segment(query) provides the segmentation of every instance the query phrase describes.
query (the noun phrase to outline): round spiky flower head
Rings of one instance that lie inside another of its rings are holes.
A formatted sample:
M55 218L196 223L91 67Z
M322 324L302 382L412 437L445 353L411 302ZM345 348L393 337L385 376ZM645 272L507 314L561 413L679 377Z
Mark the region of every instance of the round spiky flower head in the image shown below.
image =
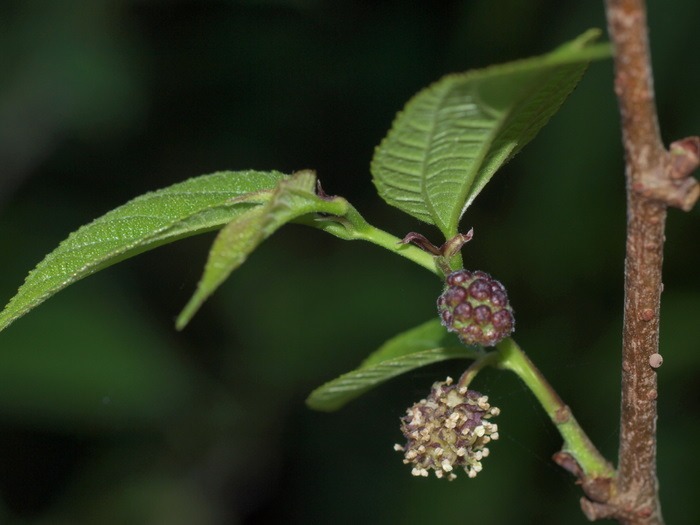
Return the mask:
M491 441L498 439L498 426L490 422L490 418L499 414L501 410L490 405L487 397L475 391L454 384L449 376L446 381L434 383L429 396L407 409L407 415L402 418L401 429L408 442L403 446L398 444L394 446L395 450L404 452L404 464L413 464L412 475L417 476L428 476L430 469L434 470L437 478L456 479L455 469L462 468L471 479L482 470L481 460L489 454L489 449L484 446Z
M514 328L513 311L509 304L505 287L485 272L477 271L458 270L447 275L445 289L438 299L437 304L442 323L450 332L456 332L463 343L469 345L493 346L513 332Z

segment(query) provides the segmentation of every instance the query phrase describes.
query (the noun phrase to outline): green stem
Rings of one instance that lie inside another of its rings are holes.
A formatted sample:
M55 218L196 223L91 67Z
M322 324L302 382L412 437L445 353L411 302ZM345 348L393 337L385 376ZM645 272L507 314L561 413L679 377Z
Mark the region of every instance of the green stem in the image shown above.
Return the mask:
M487 366L492 366L499 362L500 358L500 352L490 352L488 353L483 353L478 357L474 361L465 371L461 376L458 382L458 387L464 387L468 388L471 382L481 370Z
M401 243L399 238L369 224L367 228L357 232L355 238L371 242L408 259L425 268L439 276L442 276L442 272L438 268L435 261L435 256L426 252L415 246Z
M329 211L329 217L320 217L316 214L306 216L296 219L295 222L323 230L345 240L363 240L373 243L410 260L430 271L439 277L443 277L449 272L463 267L462 256L459 251L445 262L445 258L441 256L436 256L414 245L403 243L401 239L368 223L353 206L340 197L335 197L338 201L342 201L344 208L341 213L334 211Z
M347 203L348 208L342 216L329 217L320 220L316 217L306 217L296 221L313 227L322 229L342 239L349 240L362 240L370 242L408 259L425 268L441 278L444 274L438 267L435 256L424 251L416 246L408 244L403 244L399 238L369 224L359 213L355 208Z
M497 345L500 356L498 367L510 370L518 375L539 401L563 438L564 444L561 451L570 455L576 461L586 477L591 478L611 478L615 476L615 471L595 447L578 423L569 409L536 367L519 347L511 338L507 338Z
M440 277L444 277L445 271L441 268L437 257L413 245L402 243L400 239L388 233L369 224L357 211L354 207L352 206L345 216L345 218L352 226L354 230L353 238L364 240L371 242L409 259ZM459 252L449 259L449 265L451 270L456 270L462 268L463 264L461 252Z

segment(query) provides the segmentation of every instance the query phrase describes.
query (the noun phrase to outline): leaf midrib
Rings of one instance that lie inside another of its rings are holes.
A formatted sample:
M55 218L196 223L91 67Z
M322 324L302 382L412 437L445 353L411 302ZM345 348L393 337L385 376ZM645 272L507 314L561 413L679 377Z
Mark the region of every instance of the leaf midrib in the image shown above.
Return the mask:
M494 142L495 138L510 114L510 111L506 111L500 112L492 108L480 100L478 100L479 108L485 113L491 114L494 118L492 122L496 124L491 127L491 132L487 134L487 139L483 142L478 155L474 157L474 161L465 179L471 181L462 185L457 203L464 202L476 179L483 165L484 161ZM464 211L463 206L454 206L450 218L449 228L446 228L447 239L451 238L457 234L459 222ZM473 95L476 100L477 96L474 89Z
M427 172L430 147L424 153L421 163L421 172L425 175L420 177L421 193L424 202L428 204L429 211L431 216L436 218L442 222L440 215L437 211L427 190L428 172ZM432 111L430 122L430 129L428 137L428 145L431 145L433 141L439 113L438 111ZM444 89L438 103L435 107L439 109L450 91L449 86L448 89ZM437 224L438 228L449 238L452 234L448 230L447 225L443 224Z

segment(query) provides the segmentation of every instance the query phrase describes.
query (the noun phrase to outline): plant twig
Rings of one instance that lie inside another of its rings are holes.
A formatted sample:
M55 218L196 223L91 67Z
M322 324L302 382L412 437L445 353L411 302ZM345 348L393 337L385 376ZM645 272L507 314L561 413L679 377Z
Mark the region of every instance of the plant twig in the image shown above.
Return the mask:
M536 397L562 436L564 443L561 451L554 455L554 461L577 477L587 495L596 501L606 501L609 496L609 488L615 473L613 468L598 451L575 419L570 409L563 401L537 368L512 338L506 338L497 345L497 351L485 355L483 359L493 360L494 356L498 358L497 367L512 371L520 378Z
M650 365L650 356L658 354L660 297L662 289L661 273L666 212L668 205L690 211L700 195L699 183L689 175L697 167L700 139L693 137L675 142L667 152L661 141L654 99L653 82L648 43L644 0L606 0L606 15L615 53L615 89L620 107L626 164L628 219L625 270L625 293L622 362L622 389L620 443L618 473L611 500L604 504L583 500L582 507L589 519L612 518L629 525L663 524L658 495L658 482L656 472L656 452L657 386L656 369Z

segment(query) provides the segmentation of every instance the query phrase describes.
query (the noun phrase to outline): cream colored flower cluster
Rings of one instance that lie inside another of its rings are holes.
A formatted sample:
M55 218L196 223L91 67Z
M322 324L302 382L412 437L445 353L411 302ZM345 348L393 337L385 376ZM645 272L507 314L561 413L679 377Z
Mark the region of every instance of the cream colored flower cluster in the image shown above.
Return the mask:
M489 422L490 418L499 414L501 410L488 404L488 397L472 390L454 384L449 376L446 381L434 383L429 396L407 409L407 415L402 418L401 429L408 442L403 446L398 444L394 446L395 450L404 452L404 464L413 464L412 475L417 476L428 476L429 470L433 469L437 478L456 479L455 469L462 468L471 479L482 470L481 460L489 454L489 449L484 446L491 441L498 439L498 429L496 424Z

